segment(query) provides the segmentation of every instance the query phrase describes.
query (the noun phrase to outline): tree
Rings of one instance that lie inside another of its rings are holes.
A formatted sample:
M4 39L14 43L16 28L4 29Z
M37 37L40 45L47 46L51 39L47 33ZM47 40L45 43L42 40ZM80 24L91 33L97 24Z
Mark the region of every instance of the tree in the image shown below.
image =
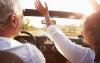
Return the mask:
M66 34L64 35L71 36L77 36L79 34L79 30L80 28L79 27L74 25L75 24L70 25L67 25L60 29Z
M28 18L23 22L22 26L22 30L30 31L34 31L38 29L37 28L29 24L30 22Z
M29 26L29 20L27 19L23 22L22 26L22 30L28 30Z

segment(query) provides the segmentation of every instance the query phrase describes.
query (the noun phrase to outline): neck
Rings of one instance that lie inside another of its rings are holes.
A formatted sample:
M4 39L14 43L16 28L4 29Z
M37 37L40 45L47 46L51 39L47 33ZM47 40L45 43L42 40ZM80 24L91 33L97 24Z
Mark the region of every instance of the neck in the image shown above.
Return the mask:
M11 38L13 36L11 34L5 31L0 31L0 37L4 37Z

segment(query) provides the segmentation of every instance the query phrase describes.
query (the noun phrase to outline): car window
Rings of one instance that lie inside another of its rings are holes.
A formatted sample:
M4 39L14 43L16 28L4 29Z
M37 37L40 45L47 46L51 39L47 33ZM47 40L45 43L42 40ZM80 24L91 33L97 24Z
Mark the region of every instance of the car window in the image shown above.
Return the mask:
M56 21L56 24L55 25L63 31L66 35L71 36L75 36L80 35L80 31L82 30L80 30L82 26L81 21L77 19L73 19L63 18L51 18L51 19ZM44 20L44 18L42 17L33 17L25 16L24 19L25 22L30 22L28 23L27 23L30 28L31 26L31 28L27 30L34 33L32 34L39 35L44 35L42 34L47 35L47 33L48 33L46 28L47 28L45 24L42 24L42 20ZM33 30L32 31L32 29L33 29Z
M84 15L89 13L93 11L93 9L90 4L89 0L76 0L78 1L74 0L41 0L43 3L44 1L48 4L49 10L50 11L56 11L69 12L67 13L71 12L76 13L80 13ZM72 37L76 37L81 34L82 27L82 23L81 19L74 19L73 20L74 16L71 16L67 18L63 17L65 18L60 17L62 18L55 16L51 17L52 20L56 21L56 24L55 25L63 31L65 35ZM34 35L48 35L47 28L42 22L44 19L44 17L36 16L24 16L24 21L23 28L21 29L26 30L30 32ZM36 0L20 0L21 4L24 10L25 9L35 9L34 5L34 1ZM98 0L97 0L98 2L100 1ZM31 4L28 4L29 3Z

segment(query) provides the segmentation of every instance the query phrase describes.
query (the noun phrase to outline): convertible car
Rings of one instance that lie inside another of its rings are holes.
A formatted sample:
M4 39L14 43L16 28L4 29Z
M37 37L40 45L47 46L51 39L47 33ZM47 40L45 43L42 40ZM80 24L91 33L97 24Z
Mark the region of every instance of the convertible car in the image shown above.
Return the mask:
M65 34L65 35L69 37L68 38L77 44L81 45L85 47L89 47L89 46L83 43L83 37L79 34L81 34L80 32L82 25L80 19L85 15L83 14L88 14L91 10L91 9L88 5L87 0L77 0L79 1L71 0L52 0L48 1L50 0L46 1L47 3L48 4L50 17L53 19L55 25L61 29ZM70 63L64 56L59 53L49 36L43 33L39 33L41 34L35 32L36 34L29 32L31 31L24 31L26 30L22 31L20 35L16 36L17 37L13 38L21 42L22 43L27 43L27 42L35 45L41 50L44 55L46 59L46 63ZM23 12L24 14L24 18L26 21L30 21L30 24L28 23L30 25L34 26L36 30L38 29L42 31L46 31L45 28L45 21L41 14L35 9L31 7L35 7L33 5L31 6L34 2L31 0L21 0L22 4L26 5L24 6L25 8ZM27 6L27 2L30 2L30 5L28 4ZM87 5L84 5L85 4Z

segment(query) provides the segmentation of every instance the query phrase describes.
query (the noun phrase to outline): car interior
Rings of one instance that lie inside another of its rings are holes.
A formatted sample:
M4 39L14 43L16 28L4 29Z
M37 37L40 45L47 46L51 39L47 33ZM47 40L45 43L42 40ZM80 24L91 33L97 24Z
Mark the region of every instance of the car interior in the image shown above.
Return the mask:
M30 4L33 4L34 4L34 0L21 0L21 4L22 4L24 8L23 12L24 16L24 22L23 26L24 25L22 30L20 34L13 38L16 40L20 41L22 43L30 43L35 45L41 50L44 55L46 59L46 63L69 63L71 62L67 60L64 56L59 53L54 44L52 39L50 37L49 33L48 33L45 25L45 21L43 17L34 7L35 6ZM56 26L61 29L64 33L69 39L77 44L81 45L85 47L89 47L89 46L83 43L83 38L81 34L82 26L81 18L86 14L87 14L91 11L92 13L91 8L88 4L87 0L77 0L79 1L71 0L44 0L47 2L49 9L49 14L55 25ZM28 3L29 1L30 5Z
M13 53L6 51L0 51L0 63L24 63L22 59L20 57Z

